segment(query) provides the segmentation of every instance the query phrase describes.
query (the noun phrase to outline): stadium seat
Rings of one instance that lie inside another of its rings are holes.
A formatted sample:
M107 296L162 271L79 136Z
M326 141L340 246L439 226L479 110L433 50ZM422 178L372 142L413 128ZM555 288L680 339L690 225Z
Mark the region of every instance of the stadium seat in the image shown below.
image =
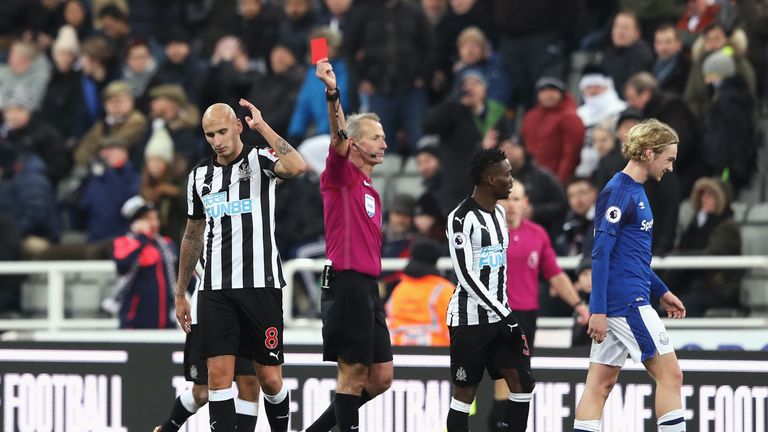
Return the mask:
M399 174L401 169L402 163L402 157L397 154L387 154L383 159L382 164L376 166L373 172L373 177L390 177Z
M421 177L410 175L404 175L393 178L393 186L395 193L406 193L418 199L421 196L425 189L423 185Z
M418 176L419 174L416 158L414 157L410 157L406 159L406 160L403 166L403 175L414 175Z

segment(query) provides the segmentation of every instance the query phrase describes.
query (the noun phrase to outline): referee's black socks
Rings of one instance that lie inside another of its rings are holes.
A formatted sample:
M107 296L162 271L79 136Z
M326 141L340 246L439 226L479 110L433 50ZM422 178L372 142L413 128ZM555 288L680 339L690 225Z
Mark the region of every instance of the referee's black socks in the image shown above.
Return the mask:
M234 399L234 392L232 388L217 390L209 389L209 407L210 419L209 423L212 431L221 432L232 432L236 430L236 415Z
M335 401L332 401L328 408L304 431L307 432L329 432L337 423L335 413ZM364 388L359 398L359 406L363 405L372 399L369 393Z
M290 415L290 399L287 388L284 383L283 383L280 391L275 395L270 395L266 393L263 393L265 401L265 410L272 432L280 432L287 431Z
M191 417L199 408L194 400L192 388L188 388L178 397L176 399L170 416L162 426L162 432L177 432L190 416Z

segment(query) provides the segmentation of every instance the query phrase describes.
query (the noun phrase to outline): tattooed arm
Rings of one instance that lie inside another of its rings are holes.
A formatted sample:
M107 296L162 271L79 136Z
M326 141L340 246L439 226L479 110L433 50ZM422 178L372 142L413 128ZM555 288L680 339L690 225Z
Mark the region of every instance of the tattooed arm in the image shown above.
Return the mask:
M272 129L263 119L260 111L252 104L244 99L240 99L240 106L247 108L252 115L245 118L246 122L251 129L255 130L261 134L275 152L279 159L276 163L274 169L275 174L282 178L289 178L297 176L306 171L307 167L306 163L298 152Z
M184 235L181 244L179 271L175 293L176 315L181 328L188 333L191 329L191 314L190 305L186 297L186 290L202 251L203 247L205 225L206 223L205 219L188 219Z

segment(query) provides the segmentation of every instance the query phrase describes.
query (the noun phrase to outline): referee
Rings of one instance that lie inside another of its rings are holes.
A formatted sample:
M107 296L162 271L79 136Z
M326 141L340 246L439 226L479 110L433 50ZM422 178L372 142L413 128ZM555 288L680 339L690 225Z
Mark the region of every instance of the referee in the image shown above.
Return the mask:
M448 307L447 319L450 335L450 368L454 389L447 420L447 432L467 432L469 411L485 369L493 380L504 378L510 390L503 423L504 431L525 432L534 383L530 367L530 349L524 332L509 308L507 298L507 249L509 245L509 234L504 209L496 200L508 198L513 186L510 164L503 151L495 148L481 150L472 157L470 164L470 175L474 183L474 192L448 215L447 231L451 260L459 282Z
M283 343L282 289L285 284L274 237L274 199L276 178L291 178L304 172L307 166L301 156L264 121L260 111L249 102L241 98L240 105L251 112L245 119L249 127L259 132L270 145L271 149L245 146L240 137L243 127L232 108L222 103L211 105L203 115L202 126L206 139L216 154L192 169L188 179L188 221L182 242L178 284L176 288L176 315L185 332L191 332L191 307L185 296L185 290L199 258L204 268L203 282L199 285L198 315L203 355L207 358L210 420L211 431L230 432L236 430L236 414L232 385L236 355L253 359L265 401L265 411L273 431L286 431L290 414L288 392L282 381Z
M329 62L325 59L318 62L316 74L326 87L329 117L332 133L331 146L324 171L321 176L321 191L323 199L326 242L326 254L333 264L326 267L321 300L323 327L323 360L338 362L338 378L335 397L329 408L305 431L310 432L328 432L337 422L341 432L359 432L358 407L391 387L393 372L391 344L384 312L378 293L377 279L381 271L381 206L378 192L374 188L370 177L374 167L382 162L387 147L382 126L377 115L370 113L351 115L345 122L335 75Z

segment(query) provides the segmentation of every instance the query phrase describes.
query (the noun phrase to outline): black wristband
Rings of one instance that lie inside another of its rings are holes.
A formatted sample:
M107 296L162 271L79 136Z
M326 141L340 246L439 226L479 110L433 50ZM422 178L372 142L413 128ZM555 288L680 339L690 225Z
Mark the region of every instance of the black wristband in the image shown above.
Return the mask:
M584 300L580 300L579 302L572 306L572 309L574 309L581 305L586 305L585 301Z
M338 88L337 88L330 90L326 89L325 93L327 101L332 102L339 100L340 96L340 93Z

